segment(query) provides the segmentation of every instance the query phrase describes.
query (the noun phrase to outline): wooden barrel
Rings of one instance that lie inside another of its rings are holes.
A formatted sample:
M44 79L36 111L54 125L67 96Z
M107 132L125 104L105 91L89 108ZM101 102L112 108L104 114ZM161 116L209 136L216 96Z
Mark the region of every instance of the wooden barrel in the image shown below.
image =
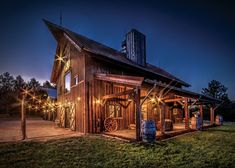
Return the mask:
M191 120L191 129L199 130L201 127L201 121L200 117L196 116L198 117L192 117Z
M223 116L219 115L217 115L216 118L216 125L223 125Z
M144 120L141 125L142 138L143 142L146 142L151 143L155 141L156 137L156 126L154 121L152 120Z

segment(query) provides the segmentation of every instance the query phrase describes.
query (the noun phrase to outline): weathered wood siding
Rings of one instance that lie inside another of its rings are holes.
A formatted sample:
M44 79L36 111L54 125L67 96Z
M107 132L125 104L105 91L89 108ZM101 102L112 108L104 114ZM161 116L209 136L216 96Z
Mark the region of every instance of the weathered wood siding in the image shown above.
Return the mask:
M61 72L57 81L57 92L58 102L62 104L62 107L58 109L58 115L59 117L64 115L64 108L69 108L69 112L71 116L70 119L70 123L74 122L74 128L73 126L69 127L73 130L79 131L80 132L84 132L84 124L85 126L84 120L85 110L84 106L85 98L85 91L84 93L85 85L85 66L84 53L80 52L72 45L65 40L61 42L59 47L63 48L67 42L67 48L66 55L67 53L70 57L70 67L67 71L65 67L63 67ZM70 92L65 93L65 75L69 70L71 73L71 88ZM79 82L76 86L75 83L74 77L78 74ZM72 113L75 111L75 112L74 116ZM60 119L64 121L64 118ZM64 126L63 122L61 126Z

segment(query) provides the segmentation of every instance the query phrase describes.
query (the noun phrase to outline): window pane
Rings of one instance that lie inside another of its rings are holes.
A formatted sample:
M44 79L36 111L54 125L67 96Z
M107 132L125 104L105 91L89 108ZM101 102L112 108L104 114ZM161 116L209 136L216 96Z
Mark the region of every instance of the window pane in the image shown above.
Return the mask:
M109 117L115 117L114 114L114 105L109 105Z
M69 92L70 91L71 81L71 72L68 72L65 76L65 92Z
M74 79L74 85L77 85L79 81L79 80L78 76L75 76Z
M116 117L122 117L121 109L119 105L116 105Z

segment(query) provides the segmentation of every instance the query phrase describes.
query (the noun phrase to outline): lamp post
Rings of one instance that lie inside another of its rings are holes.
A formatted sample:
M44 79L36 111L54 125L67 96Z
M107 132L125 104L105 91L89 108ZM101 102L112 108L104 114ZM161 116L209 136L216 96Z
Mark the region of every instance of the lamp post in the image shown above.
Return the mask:
M22 140L25 140L26 138L26 123L25 108L24 109L25 101L25 96L24 94L21 102L21 126L22 136Z

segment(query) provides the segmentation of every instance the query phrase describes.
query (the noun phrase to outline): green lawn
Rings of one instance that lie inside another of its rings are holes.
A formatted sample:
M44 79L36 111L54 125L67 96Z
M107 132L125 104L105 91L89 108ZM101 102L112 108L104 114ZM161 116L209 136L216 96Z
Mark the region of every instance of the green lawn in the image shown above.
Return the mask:
M51 167L55 168L62 167L106 167L110 168L119 167L235 167L235 125L225 125L225 126L213 128L206 131L193 133L189 135L185 135L165 142L157 142L152 145L147 145L136 143L127 143L98 136L88 136L76 138L71 138L60 140L56 140L43 143L39 142L4 143L0 143L0 167L8 167L6 168L20 167L24 168L31 167Z

